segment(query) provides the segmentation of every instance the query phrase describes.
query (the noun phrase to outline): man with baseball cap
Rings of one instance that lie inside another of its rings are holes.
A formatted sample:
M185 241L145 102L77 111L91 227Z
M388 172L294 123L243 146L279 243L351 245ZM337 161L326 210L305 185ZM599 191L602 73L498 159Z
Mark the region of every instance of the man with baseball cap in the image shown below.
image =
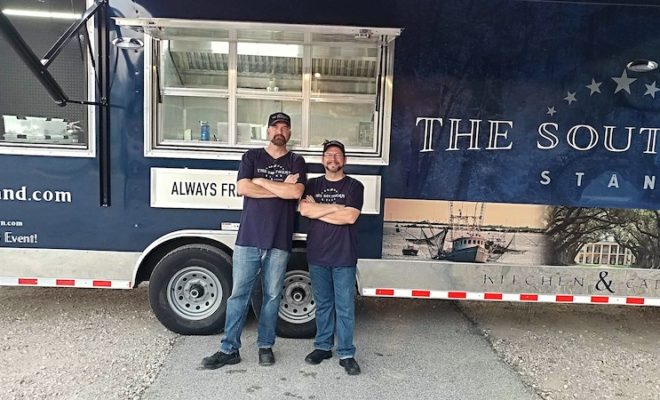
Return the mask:
M340 359L339 363L349 375L356 375L362 372L354 357L356 349L353 343L354 317L354 303L356 280L357 248L357 231L355 224L363 204L364 187L359 181L346 175L343 169L346 162L345 148L341 142L334 140L324 142L322 163L326 172L323 176L309 180L305 192L305 196L300 203L300 213L310 219L307 240L307 255L314 299L316 303L316 321L317 331L314 343L314 350L304 359L307 363L318 364L324 360L332 357L332 349L335 344L335 333L337 339L336 352Z
M233 255L233 283L232 294L227 303L225 334L221 341L219 351L202 360L203 368L214 369L230 364L238 364L241 360L238 350L241 346L240 338L249 307L253 286L260 272L262 277L263 299L259 320L257 341L259 364L265 366L274 364L275 360L272 350L276 334L275 330L286 268L292 245L293 228L297 203L304 190L307 168L303 157L288 150L286 145L291 135L290 117L281 111L270 115L268 119L268 145L264 148L251 149L244 153L239 168L237 180L238 193L244 197L239 229Z
M270 115L268 119L268 126L275 126L277 122L281 122L285 123L290 129L291 124L289 115L286 114L281 112L277 112Z

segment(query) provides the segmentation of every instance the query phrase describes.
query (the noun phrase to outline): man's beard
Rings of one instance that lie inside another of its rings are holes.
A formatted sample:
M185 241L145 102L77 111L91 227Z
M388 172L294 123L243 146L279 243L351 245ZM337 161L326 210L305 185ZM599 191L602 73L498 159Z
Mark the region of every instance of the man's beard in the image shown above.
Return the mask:
M283 135L279 134L277 134L271 139L271 143L277 146L282 146L286 145L287 141L285 137Z
M338 164L330 164L325 167L326 170L334 173L335 172L340 172L343 168L344 167Z

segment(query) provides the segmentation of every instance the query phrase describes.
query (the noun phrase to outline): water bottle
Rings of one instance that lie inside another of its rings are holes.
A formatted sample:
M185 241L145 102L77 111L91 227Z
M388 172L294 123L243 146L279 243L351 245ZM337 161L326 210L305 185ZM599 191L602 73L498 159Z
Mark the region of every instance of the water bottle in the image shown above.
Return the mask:
M209 141L210 139L210 128L209 123L204 121L200 121L200 140L203 141Z

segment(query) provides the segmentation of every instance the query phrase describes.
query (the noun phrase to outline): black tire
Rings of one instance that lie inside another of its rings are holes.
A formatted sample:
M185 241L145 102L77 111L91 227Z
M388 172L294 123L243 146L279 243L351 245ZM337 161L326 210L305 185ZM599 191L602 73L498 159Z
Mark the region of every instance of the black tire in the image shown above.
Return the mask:
M287 268L276 328L276 332L279 337L290 338L310 338L315 336L316 332L315 312L316 306L312 294L305 249L293 249ZM258 279L253 290L252 305L255 316L259 318L261 307L263 302L261 280Z
M232 286L231 257L223 251L210 245L202 244L189 244L171 251L158 262L151 276L149 286L149 297L151 308L158 319L165 327L174 332L186 335L202 335L220 333L224 328L227 302Z

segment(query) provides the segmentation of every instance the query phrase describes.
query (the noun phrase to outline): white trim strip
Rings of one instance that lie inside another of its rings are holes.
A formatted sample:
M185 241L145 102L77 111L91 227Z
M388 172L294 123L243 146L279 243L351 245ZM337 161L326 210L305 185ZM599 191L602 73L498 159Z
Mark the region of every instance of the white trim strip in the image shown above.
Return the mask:
M132 289L132 282L125 280L82 279L58 278L50 278L16 277L0 277L0 286L16 286L53 287L65 287L88 288L121 289Z
M660 299L656 298L648 298L646 299L645 300L644 305L653 306L660 306Z
M364 288L360 291L363 296L374 297L408 298L462 300L497 301L551 303L603 304L660 306L660 298L648 298L632 296L623 297L619 296L593 296L562 294L511 293L487 292L444 291L417 289L387 288Z

